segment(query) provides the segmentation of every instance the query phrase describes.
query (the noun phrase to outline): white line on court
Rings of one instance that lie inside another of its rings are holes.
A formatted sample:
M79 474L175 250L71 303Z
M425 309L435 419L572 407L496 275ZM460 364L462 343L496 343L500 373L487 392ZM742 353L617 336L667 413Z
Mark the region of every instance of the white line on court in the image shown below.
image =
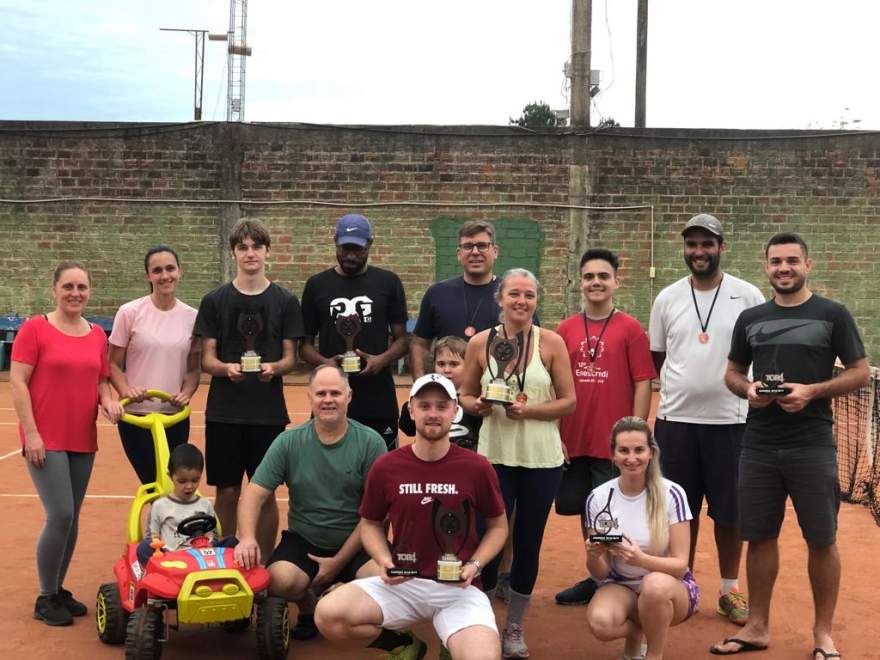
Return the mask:
M0 461L4 460L13 456L22 454L21 453L21 449L20 448L1 456L0 457Z
M84 497L87 499L104 500L133 500L135 496L127 495L114 495L88 494ZM34 499L39 497L36 493L0 493L0 498L11 498ZM277 501L282 502L288 502L290 498L277 498Z

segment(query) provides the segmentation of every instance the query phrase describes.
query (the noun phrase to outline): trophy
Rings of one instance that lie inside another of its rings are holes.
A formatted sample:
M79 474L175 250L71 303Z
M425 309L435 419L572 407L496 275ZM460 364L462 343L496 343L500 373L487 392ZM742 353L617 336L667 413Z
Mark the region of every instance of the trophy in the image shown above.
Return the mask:
M346 346L346 351L343 356L341 367L345 373L356 373L360 371L360 358L354 350L354 339L361 329L361 321L358 313L344 316L339 314L336 318L335 323L337 331L345 338Z
M486 401L503 405L507 405L513 401L513 390L507 381L508 377L503 376L510 363L517 363L522 343L522 332L517 337L517 342L497 334L487 345L487 367L492 379L487 385L483 397ZM494 357L496 364L496 373L492 374L489 356Z
M792 392L791 388L784 386L784 374L781 372L777 373L766 373L760 380L762 384L755 389L758 395L784 396Z
M396 548L393 555L395 566L391 568L386 569L386 575L390 577L406 577L411 578L416 577L420 577L419 569L414 566L416 559L416 553L410 552L398 551Z
M263 322L262 317L259 313L253 312L240 312L237 323L237 329L244 338L246 349L240 359L241 372L246 373L259 373L261 370L261 357L255 350L255 345L256 339L263 328Z
M591 525L598 534L591 534L589 537L590 542L603 543L609 544L622 542L623 534L610 534L611 530L618 529L619 524L617 519L613 517L610 509L610 505L614 490L614 488L610 488L607 501L605 506L596 516Z
M460 507L445 507L435 498L433 504L433 529L435 538L444 551L437 563L437 581L442 582L460 582L461 578L462 561L458 555L466 543L470 529L470 504L469 500L464 500Z

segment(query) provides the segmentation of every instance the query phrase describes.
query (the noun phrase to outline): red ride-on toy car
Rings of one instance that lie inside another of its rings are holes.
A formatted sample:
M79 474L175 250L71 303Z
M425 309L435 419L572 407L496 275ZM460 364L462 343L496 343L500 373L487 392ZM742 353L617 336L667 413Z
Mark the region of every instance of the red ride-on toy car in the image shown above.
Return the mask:
M155 660L159 658L170 629L176 629L182 624L217 624L229 631L247 630L253 615L255 625L258 657L264 660L277 660L287 657L289 642L287 601L267 595L269 574L262 566L247 570L235 565L232 548L212 547L207 535L218 523L213 517L201 514L180 521L178 533L192 538L192 547L163 553L161 539L152 544L156 552L143 567L137 558L136 549L142 537L141 512L146 505L173 490L167 471L169 452L164 429L186 418L190 412L187 406L175 414L151 413L145 416L123 415L123 421L151 430L156 456L156 481L139 487L129 514L127 543L123 555L114 566L116 581L101 585L97 593L96 612L97 633L101 641L110 644L125 644L126 660ZM148 396L167 401L172 397L166 393L150 389Z

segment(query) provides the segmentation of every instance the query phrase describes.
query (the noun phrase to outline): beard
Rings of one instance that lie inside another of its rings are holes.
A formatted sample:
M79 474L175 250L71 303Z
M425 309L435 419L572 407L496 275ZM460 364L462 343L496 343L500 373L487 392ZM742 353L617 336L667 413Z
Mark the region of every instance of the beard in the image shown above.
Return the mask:
M705 270L696 270L693 263L694 257L685 257L684 259L687 266L690 271L695 278L707 280L711 279L717 274L720 267L720 255L713 255L706 257L707 264Z
M791 283L785 287L779 286L774 279L770 279L770 284L776 293L783 295L788 295L797 293L804 288L806 282L806 278L799 277L791 279Z

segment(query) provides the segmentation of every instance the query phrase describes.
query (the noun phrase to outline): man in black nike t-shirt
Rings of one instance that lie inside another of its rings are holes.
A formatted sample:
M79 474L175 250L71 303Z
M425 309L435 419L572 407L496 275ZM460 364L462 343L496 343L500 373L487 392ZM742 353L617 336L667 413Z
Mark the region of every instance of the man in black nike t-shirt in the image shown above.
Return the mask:
M742 538L749 542L747 567L751 610L748 622L736 637L719 642L711 652L721 654L764 648L769 644L769 607L779 563L777 539L785 512L786 497L791 497L809 552L808 568L815 606L814 657L836 655L831 629L840 580L840 559L836 544L837 516L839 505L838 474L830 399L865 386L870 376L864 348L852 316L842 304L813 293L805 284L812 265L805 241L796 233L779 233L767 243L765 270L776 295L773 300L742 312L735 324L725 380L729 390L750 402L739 472L740 526ZM783 392L776 394L759 393L760 388L777 383L781 375ZM839 376L832 375L836 357L845 365ZM748 380L751 364L755 381Z
M378 432L391 450L397 445L398 407L391 367L409 350L406 332L407 310L404 289L400 278L392 272L368 265L369 252L373 242L372 229L367 217L349 213L338 220L335 235L337 266L309 277L301 299L305 332L301 353L303 359L314 366L324 363L340 364L346 349L345 339L336 328L337 316L358 314L360 329L354 338L354 348L360 359L360 372L349 374L352 396L348 416Z

